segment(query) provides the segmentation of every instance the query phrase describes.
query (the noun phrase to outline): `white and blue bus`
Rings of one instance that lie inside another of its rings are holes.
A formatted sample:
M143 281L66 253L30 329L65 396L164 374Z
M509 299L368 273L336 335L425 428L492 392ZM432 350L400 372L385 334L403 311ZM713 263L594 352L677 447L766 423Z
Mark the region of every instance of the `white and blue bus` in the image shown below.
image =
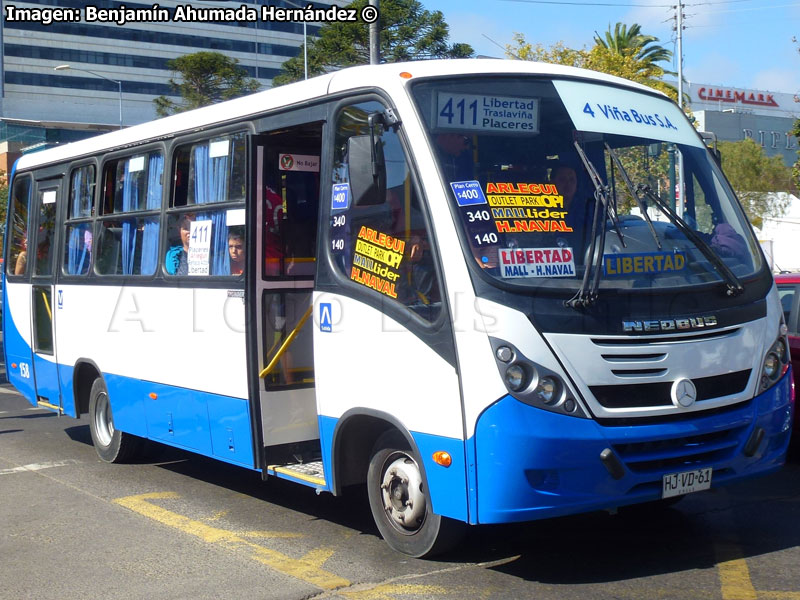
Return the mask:
M471 60L422 62L353 68L22 157L13 172L5 249L4 341L9 380L32 404L75 417L88 413L93 441L101 460L124 461L150 439L335 494L366 487L377 528L393 548L413 556L431 555L452 545L467 524L518 522L653 501L668 504L686 494L776 470L784 461L795 406L785 328L773 279L741 207L712 154L676 104L657 92L621 79L582 70L524 62ZM675 164L683 187L674 193Z

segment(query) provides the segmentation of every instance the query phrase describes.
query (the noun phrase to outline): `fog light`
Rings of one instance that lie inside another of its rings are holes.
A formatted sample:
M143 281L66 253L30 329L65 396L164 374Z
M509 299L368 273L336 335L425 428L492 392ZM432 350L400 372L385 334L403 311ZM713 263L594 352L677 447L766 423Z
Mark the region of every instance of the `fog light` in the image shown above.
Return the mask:
M519 391L525 386L526 380L526 376L524 368L518 364L512 364L506 369L505 378L507 386L513 391Z
M570 413L574 412L576 408L576 404L575 400L571 398L567 398L564 403L563 407L566 412Z

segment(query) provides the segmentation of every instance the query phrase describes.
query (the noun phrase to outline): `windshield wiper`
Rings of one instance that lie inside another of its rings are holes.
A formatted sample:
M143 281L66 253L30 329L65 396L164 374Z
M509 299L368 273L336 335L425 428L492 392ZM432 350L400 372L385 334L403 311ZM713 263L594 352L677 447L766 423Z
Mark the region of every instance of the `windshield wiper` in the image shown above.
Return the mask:
M616 217L616 213L610 213L607 190L595 168L577 140L573 143L595 189L595 204L592 221L591 239L589 249L590 258L584 272L584 276L580 287L576 294L570 299L565 302L566 306L573 308L582 308L590 306L596 301L600 278L600 272L606 233L605 220L606 214L610 217L623 247L626 245ZM599 243L597 237L597 228L602 220ZM600 251L596 252L599 245Z
M737 296L744 292L744 287L736 276L727 265L703 238L696 232L665 202L656 194L652 190L648 184L636 184L636 190L642 192L655 203L658 207L669 219L700 251L712 264L723 277L726 285L726 295L731 296Z
M644 218L656 243L659 250L663 248L648 213L647 208L639 196L633 184L615 151L614 151L606 141L605 146L608 152L621 175L623 180L631 195L634 199Z

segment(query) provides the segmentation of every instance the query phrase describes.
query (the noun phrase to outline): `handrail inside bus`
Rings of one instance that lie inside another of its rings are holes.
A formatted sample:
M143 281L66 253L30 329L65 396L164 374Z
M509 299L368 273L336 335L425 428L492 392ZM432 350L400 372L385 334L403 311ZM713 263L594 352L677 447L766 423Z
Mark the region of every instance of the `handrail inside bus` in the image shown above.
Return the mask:
M264 378L274 369L282 355L284 354L306 322L312 313L313 303L307 310L293 330L292 330L267 366L259 373L259 378Z
M42 294L45 307L48 313L49 317L52 323L52 312L46 294L44 290L41 291Z

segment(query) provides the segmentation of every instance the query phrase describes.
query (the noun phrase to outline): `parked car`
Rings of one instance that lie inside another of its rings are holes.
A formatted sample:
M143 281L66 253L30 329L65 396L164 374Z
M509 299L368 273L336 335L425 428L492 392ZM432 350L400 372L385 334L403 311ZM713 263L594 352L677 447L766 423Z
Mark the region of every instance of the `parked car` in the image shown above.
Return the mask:
M775 275L775 278L786 323L789 331L788 335L793 373L796 393L800 395L800 273ZM794 426L795 432L800 432L800 410L795 407ZM800 441L800 433L794 433L794 442Z

